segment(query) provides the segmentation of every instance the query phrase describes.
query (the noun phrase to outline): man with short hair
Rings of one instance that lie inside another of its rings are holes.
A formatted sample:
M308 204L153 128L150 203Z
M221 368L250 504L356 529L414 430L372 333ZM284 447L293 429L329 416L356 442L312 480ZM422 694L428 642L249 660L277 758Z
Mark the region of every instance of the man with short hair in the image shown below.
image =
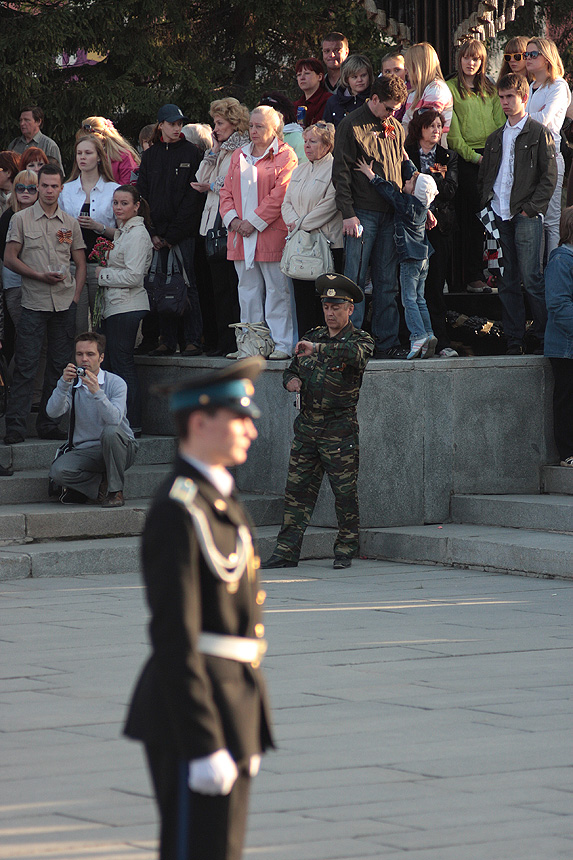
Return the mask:
M357 162L361 159L374 162L373 171L401 188L402 184L401 170L405 134L403 127L391 114L408 98L405 83L394 75L374 80L371 97L364 105L343 118L338 126L335 140L332 178L335 186L337 208L342 212L346 254L345 275L364 289L367 271L370 263L373 289L372 296L372 331L376 347L375 358L406 358L409 350L401 348L398 336L399 316L397 301L398 282L397 269L398 260L394 239L394 212L392 206L378 194L373 186L357 168ZM353 316L353 322L359 329L364 317L364 300L358 304Z
M502 305L502 316L508 355L523 355L525 351L525 333L526 317L522 284L526 291L533 318L534 352L543 355L544 332L547 319L544 282L541 266L541 245L543 233L543 216L546 212L557 181L556 153L553 136L547 128L526 114L529 89L525 76L509 73L497 83L498 93L507 122L487 138L479 171L478 186L482 207L492 208L499 233L503 262L503 273L498 276L499 297Z
M347 569L358 552L359 534L359 517L357 484L359 463L358 424L356 410L363 374L374 347L373 340L366 332L355 329L350 320L355 303L363 299L362 290L344 275L328 274L317 278L316 288L321 296L325 325L311 330L296 345L294 358L283 376L284 388L300 397L300 412L295 421L295 434L291 450L285 496L283 522L273 555L262 565L262 569L297 567L303 538L313 512L325 471L334 494L338 531L334 546L334 569Z
M33 206L13 214L8 231L3 265L22 277L21 303L22 309L17 329L14 356L15 368L7 407L5 445L22 443L26 436L27 417L30 412L34 382L44 339L47 335L48 347L43 389L36 424L39 437L50 439L65 439L66 435L46 412L46 404L64 368L72 356L77 304L86 279L85 245L78 221L59 208L58 201L63 185L63 175L60 169L52 165L43 165L38 174L38 200ZM70 257L76 265L75 283L70 271Z
M103 507L120 507L124 505L124 473L133 463L138 446L127 420L127 385L122 378L101 368L104 359L105 337L94 332L84 332L75 337L75 362L67 364L47 405L47 414L58 420L69 412L71 432L68 437L72 448L52 462L50 478L64 490L59 500L64 504L84 504L90 499L97 499Z
M327 70L324 80L324 84L326 88L331 94L335 93L339 84L341 71L340 70L342 64L349 54L349 46L347 38L341 33L337 32L330 32L323 37L322 44L322 55L324 64Z
M44 112L39 106L26 106L21 109L19 122L22 135L9 143L8 149L22 154L30 147L36 147L44 151L50 163L55 164L63 171L63 167L59 148L55 141L40 131L44 118Z
M237 497L229 468L245 463L249 447L258 435L253 420L261 414L253 399L253 383L266 363L259 355L170 389L172 409L180 442L173 472L159 488L147 517L142 540L143 576L151 614L150 629L152 651L133 693L124 734L144 744L161 820L159 860L240 860L245 835L250 785L259 768L261 754L273 745L268 701L260 665L266 650L261 612L266 595L260 588L250 520Z

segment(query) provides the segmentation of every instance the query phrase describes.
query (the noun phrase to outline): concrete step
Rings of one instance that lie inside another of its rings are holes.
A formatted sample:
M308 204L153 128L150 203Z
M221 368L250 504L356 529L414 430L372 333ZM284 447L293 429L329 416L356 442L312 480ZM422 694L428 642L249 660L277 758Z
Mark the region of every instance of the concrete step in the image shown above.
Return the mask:
M38 543L0 548L0 581L32 577L63 576L77 576L99 574L135 572L139 570L139 537L131 536L84 540ZM307 531L303 543L302 558L331 557L335 530L310 527ZM259 551L262 558L269 556L274 548L278 526L265 526L257 530Z
M128 536L141 534L150 500L145 498L127 500L124 508L106 509L96 504L62 506L57 500L16 505L0 505L0 545L33 543L38 541L77 540L88 538L102 538L114 536ZM253 521L259 526L278 525L282 520L283 498L246 493L241 498Z
M573 496L563 495L479 495L454 495L451 500L451 518L454 523L464 523L559 532L573 533Z
M482 569L524 575L552 578L573 579L573 535L544 532L530 529L503 528L480 525L450 524L362 530L360 552L367 557L416 562L428 562L456 567Z
M569 467L553 466L543 466L540 471L541 473L541 493L552 493L573 495L573 468Z
M19 472L30 470L48 470L54 458L57 448L63 443L56 441L33 439L28 439L24 442L10 447L0 444L0 464ZM176 446L175 438L168 436L142 436L139 442L139 447L136 460L136 465L152 465L172 463ZM0 495L2 490L0 483Z
M0 501L3 505L39 502L46 502L48 498L48 469L37 469L20 472L16 472L12 477L0 477ZM137 463L126 472L125 479L125 495L127 499L147 499L152 496L163 479L169 472L171 467L167 464L145 465L139 465Z

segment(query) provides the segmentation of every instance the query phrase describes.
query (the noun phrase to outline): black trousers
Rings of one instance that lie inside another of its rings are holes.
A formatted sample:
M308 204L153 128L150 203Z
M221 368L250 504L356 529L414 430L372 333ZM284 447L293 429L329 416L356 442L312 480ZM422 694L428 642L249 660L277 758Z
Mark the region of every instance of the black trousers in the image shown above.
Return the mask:
M455 200L456 210L460 230L457 236L456 244L460 255L459 261L464 280L462 290L468 283L483 279L483 271L484 267L483 256L485 229L476 214L481 209L478 188L479 165L465 160L458 155L458 189Z
M237 349L234 329L229 329L229 324L241 321L238 293L238 278L233 261L225 259L210 259L208 263L211 275L213 302L215 318L216 336L216 348L225 353L233 352Z
M244 771L239 771L239 776L230 794L226 796L213 796L200 794L189 790L187 780L188 762L179 760L169 744L146 745L145 749L161 819L159 860L241 860L245 836L250 786L250 776Z
M427 234L435 253L430 256L428 273L425 284L425 298L432 325L432 329L438 340L436 350L437 354L442 350L451 346L446 327L446 305L443 292L451 251L451 237L443 234L439 231L439 227L436 227Z
M553 407L554 429L554 436L560 459L563 460L573 455L573 359L561 358L550 358L554 379Z
M299 340L306 332L313 328L324 325L324 316L321 299L316 292L314 281L292 279L294 292ZM335 271L340 274L344 273L343 249L332 249Z

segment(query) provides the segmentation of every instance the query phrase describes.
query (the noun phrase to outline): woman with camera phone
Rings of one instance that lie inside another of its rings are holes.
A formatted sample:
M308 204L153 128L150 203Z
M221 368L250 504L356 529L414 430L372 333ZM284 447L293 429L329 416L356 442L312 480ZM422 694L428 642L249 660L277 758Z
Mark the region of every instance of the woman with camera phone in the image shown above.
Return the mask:
M102 293L102 305L100 330L106 337L104 368L122 377L127 385L127 417L136 438L140 436L142 424L141 399L134 357L135 342L140 323L149 310L149 300L143 283L152 259L153 247L148 228L150 222L148 205L134 185L122 185L115 189L112 204L118 227L114 234L113 243L104 265L97 266L95 270L99 288Z

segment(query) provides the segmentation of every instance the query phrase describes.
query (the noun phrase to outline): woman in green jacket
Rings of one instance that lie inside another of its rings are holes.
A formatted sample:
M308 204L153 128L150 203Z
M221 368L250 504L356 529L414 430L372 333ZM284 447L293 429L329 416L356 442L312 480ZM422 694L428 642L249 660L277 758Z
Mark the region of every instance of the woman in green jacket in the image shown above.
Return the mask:
M477 185L479 166L486 140L494 130L504 124L506 119L501 107L495 86L486 74L487 54L484 44L476 40L467 40L459 51L457 76L447 82L453 98L453 115L448 137L448 146L458 153L459 182L456 207L461 234L460 250L462 270L467 291L477 293L492 292L483 280L483 257L484 229L476 214L480 209Z

